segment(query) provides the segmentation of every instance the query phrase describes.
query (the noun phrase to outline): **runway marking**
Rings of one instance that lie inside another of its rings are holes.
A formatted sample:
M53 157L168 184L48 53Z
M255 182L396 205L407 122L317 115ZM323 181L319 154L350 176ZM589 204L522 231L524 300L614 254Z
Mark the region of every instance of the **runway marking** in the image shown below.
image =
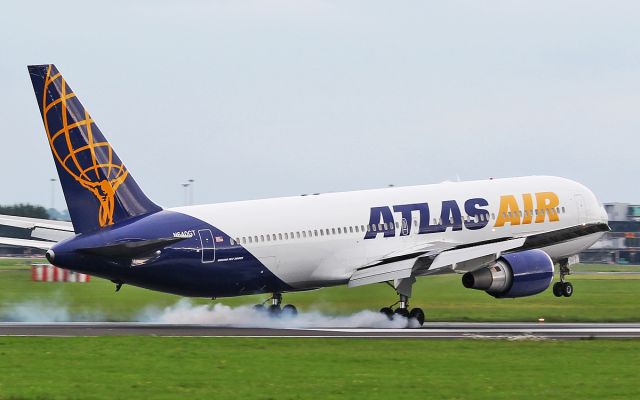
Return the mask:
M70 323L6 323L0 323L0 336L33 337L81 337L116 336L196 337L221 338L227 337L250 338L323 338L398 339L476 339L524 341L529 340L600 338L633 338L640 339L640 323L607 324L587 324L547 323L543 324L525 323L432 323L421 329L328 328L259 328L188 324L122 323L113 322L99 323L86 322Z

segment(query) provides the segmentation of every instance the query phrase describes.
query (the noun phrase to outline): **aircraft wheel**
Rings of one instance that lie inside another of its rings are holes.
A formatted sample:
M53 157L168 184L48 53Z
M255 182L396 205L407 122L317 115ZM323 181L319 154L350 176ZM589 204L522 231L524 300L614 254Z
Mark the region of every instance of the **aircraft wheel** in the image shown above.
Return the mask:
M297 316L298 312L295 306L290 304L288 304L284 306L282 310L282 315L284 316L293 317Z
M555 297L559 297L563 296L563 283L561 282L555 282L553 286L553 293Z
M274 317L278 317L281 313L282 311L279 305L270 305L268 309L270 316Z
M264 312L265 310L265 308L263 304L258 304L253 306L253 310L257 312Z
M422 309L420 308L413 308L410 312L408 318L411 319L415 319L419 324L421 327L424 323L425 319L425 315Z
M394 312L393 311L390 307L385 307L381 309L380 312L381 313L387 316L388 319L391 320L393 316Z
M566 297L571 297L573 293L573 287L571 283L569 282L564 282L562 285L562 294Z
M405 308L399 308L394 311L395 316L396 315L398 315L407 318L409 318L409 311Z

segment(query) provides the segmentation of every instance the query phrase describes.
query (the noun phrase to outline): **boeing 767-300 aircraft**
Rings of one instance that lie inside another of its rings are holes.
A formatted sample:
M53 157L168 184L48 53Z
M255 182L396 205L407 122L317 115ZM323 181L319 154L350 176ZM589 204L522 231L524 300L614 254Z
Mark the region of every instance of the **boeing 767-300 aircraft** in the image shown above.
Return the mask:
M400 296L397 308L381 308L390 318L395 314L424 323L424 310L408 306L416 277L448 273L461 274L463 287L484 290L498 299L534 295L547 289L552 282L555 262L559 264L561 280L552 286L555 296L571 296L574 287L565 280L570 257L591 246L608 228L607 215L593 193L583 185L567 179L548 176L536 176L381 189L170 208L159 207L145 195L91 117L54 65L33 65L28 69L73 224L2 216L0 223L30 228L32 240L1 238L0 243L45 248L48 261L59 267L108 279L119 287L125 284L186 296L223 297L263 293L273 294L266 313L297 312L292 304L281 308L282 293L341 285L356 286L387 282Z

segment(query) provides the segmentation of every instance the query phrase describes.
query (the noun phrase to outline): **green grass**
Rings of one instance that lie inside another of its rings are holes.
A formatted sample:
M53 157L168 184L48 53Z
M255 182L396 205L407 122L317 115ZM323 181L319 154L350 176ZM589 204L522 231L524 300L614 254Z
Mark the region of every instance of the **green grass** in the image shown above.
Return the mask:
M0 338L0 399L104 399L123 398L184 399L388 399L484 399L499 400L556 398L561 399L634 399L640 396L637 378L640 367L640 354L637 341L566 341L520 342L465 340L459 341L333 339L284 339L101 337L97 338Z
M463 288L457 275L440 276L419 278L410 304L424 308L430 321L534 321L541 317L550 322L584 321L615 322L640 321L640 275L581 275L570 276L576 292L572 298L555 298L549 290L536 296L518 299L495 299L483 292ZM20 269L0 272L0 317L17 305L26 301L44 304L65 305L73 315L87 315L98 314L101 319L114 321L134 319L144 308L152 306L160 308L175 304L181 297L146 290L125 285L119 293L114 293L114 285L107 280L93 279L89 284L32 282L25 263ZM350 289L344 286L306 292L285 294L284 302L296 304L300 310L316 310L332 314L346 314L365 309L377 310L396 301L396 295L387 285L378 284ZM253 304L264 301L269 295L261 295L216 300L228 305ZM575 271L601 268L590 266L576 266ZM207 299L194 299L195 304L208 304L212 302ZM630 267L618 267L624 270Z
M37 263L47 263L46 259L34 258L0 258L0 270L20 270L29 269L32 264Z

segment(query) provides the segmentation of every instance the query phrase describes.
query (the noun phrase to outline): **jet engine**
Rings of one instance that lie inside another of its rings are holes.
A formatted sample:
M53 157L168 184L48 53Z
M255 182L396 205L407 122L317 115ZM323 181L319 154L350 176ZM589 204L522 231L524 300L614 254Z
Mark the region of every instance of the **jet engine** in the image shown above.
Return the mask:
M482 290L497 298L512 298L523 297L538 294L548 288L553 278L554 268L552 260L544 251L535 249L502 255L493 265L471 272L465 273L462 278L463 285L467 288Z

